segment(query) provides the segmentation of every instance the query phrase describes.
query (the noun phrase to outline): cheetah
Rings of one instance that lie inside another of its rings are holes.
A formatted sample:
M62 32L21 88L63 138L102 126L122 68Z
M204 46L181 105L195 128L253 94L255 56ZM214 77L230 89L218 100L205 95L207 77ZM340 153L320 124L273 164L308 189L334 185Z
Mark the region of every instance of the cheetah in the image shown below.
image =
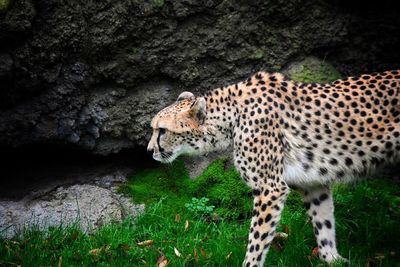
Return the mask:
M202 96L196 96L189 92L183 92L174 104L160 111L152 120L151 125L153 133L148 145L148 150L152 152L155 160L162 162L171 162L182 154L200 154L232 147L234 163L242 178L252 190L254 205L249 234L248 244L243 266L250 267L263 266L267 252L271 246L286 198L291 187L300 189L307 212L310 217L319 249L319 259L328 263L345 259L338 254L335 236L334 206L332 196L332 184L336 182L347 182L365 176L384 164L398 161L400 153L400 70L393 70L337 80L329 84L301 83L289 80L279 73L259 72L246 80L232 85L211 90Z

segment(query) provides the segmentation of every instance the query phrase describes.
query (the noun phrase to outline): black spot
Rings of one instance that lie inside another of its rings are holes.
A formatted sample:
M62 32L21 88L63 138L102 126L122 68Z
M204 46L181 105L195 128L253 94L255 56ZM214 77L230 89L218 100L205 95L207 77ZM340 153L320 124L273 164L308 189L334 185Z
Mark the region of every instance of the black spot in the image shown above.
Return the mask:
M265 223L269 222L272 218L272 215L271 214L267 214L267 216L265 218Z
M338 163L338 161L334 158L333 158L328 162L332 165L337 165Z
M326 175L328 172L329 171L325 168L320 168L319 170L319 174L322 175Z
M328 194L324 193L320 195L319 199L321 202L327 199L328 198Z
M249 251L252 252L254 251L254 245L251 245Z
M330 221L329 220L325 220L325 222L324 222L327 228L330 229L332 228L332 225Z
M312 201L314 205L318 206L319 204L320 206L320 201L317 199L313 199L313 201Z
M261 241L262 241L268 236L268 232L264 233L261 235Z
M351 158L347 157L346 156L345 161L346 166L351 166L353 164L353 160Z
M261 207L261 211L264 212L266 210L267 206L268 205L264 203Z

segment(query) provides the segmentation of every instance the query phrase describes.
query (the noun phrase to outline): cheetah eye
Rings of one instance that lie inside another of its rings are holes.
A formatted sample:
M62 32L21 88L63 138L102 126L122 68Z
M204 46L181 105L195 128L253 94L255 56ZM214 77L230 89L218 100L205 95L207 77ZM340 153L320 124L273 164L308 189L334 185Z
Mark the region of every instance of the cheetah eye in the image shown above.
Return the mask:
M166 133L166 129L164 128L159 128L159 134L160 136Z

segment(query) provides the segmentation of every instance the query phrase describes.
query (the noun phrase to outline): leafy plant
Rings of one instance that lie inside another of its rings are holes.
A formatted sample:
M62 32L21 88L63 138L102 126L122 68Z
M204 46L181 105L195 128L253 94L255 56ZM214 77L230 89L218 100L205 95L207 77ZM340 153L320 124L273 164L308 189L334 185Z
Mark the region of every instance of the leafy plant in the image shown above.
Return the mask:
M186 203L185 206L188 210L190 212L196 217L199 218L205 218L211 216L213 211L215 207L214 205L207 205L209 201L209 199L205 197L200 198L200 199L193 197L190 203Z

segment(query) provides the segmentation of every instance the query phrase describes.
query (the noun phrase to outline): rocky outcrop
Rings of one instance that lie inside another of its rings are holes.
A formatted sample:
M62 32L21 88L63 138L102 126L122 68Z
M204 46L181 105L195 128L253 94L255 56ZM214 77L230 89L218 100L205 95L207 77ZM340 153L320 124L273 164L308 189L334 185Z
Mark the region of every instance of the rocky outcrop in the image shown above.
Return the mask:
M111 222L120 222L126 218L130 217L134 217L144 210L144 204L132 204L131 200L117 193L116 184L125 181L125 175L118 174L111 174L96 178L83 184L79 184L69 185L64 183L53 188L49 186L41 188L38 192L32 193L21 199L0 200L0 236L10 238L17 234L22 234L24 229L28 229L33 227L44 230L52 226L67 226L76 223L84 232L89 232Z
M179 91L191 90L197 93L241 79L260 69L279 71L293 61L312 55L330 62L344 75L370 71L376 71L399 66L400 26L399 8L395 1L384 0L375 5L357 1L345 4L336 0L312 1L287 0L253 1L192 0L179 1L161 0L139 1L110 1L10 0L0 12L0 146L20 146L25 144L54 143L83 148L93 153L106 155L127 148L143 147L149 136L149 121L155 112L175 99Z

